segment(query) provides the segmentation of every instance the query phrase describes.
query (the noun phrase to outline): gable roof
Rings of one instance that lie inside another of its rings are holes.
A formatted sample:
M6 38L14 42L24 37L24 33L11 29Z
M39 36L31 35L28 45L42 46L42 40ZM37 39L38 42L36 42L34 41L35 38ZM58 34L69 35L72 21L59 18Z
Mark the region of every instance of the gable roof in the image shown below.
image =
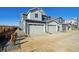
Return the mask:
M48 15L41 9L43 8L34 7L36 8L29 9L27 13L22 13L27 15L31 12L33 12L38 11L44 15Z
M46 21L47 23L56 22L58 25L59 23L55 20L48 20Z

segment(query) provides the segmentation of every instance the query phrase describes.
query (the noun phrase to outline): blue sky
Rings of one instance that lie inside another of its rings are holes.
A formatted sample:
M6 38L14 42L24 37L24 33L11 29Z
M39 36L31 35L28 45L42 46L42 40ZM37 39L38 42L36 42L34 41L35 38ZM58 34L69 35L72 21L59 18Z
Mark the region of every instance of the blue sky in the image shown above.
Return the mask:
M33 7L0 7L0 25L14 25L18 26L19 24L19 22L21 18L20 16L22 15L20 14L26 12L31 8ZM79 8L77 7L42 7L43 10L50 16L61 16L65 18L65 19L69 19L73 17L79 17Z

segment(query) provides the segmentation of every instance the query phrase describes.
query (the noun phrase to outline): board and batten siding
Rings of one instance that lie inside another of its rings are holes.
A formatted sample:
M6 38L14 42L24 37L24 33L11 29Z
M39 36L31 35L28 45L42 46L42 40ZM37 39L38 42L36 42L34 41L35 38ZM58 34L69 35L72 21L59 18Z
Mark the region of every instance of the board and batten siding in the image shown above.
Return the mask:
M27 25L26 21L23 21L23 26L24 24L23 28L23 32L26 33L27 33Z
M40 21L42 21L42 13L38 12L40 11L36 11L34 12L29 12L28 16L27 14L27 19L35 20ZM36 19L35 14L38 14L38 17Z
M59 28L59 31L62 32L62 24L58 24Z

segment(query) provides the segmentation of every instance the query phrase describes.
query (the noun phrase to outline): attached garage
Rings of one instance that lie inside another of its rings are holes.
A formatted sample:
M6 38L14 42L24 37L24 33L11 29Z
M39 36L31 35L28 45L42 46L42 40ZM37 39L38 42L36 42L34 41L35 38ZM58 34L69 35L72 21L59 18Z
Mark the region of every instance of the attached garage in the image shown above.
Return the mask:
M52 33L57 32L58 28L58 23L52 20L44 22L46 21L42 22L44 21L41 21L31 20L27 20L25 24L27 25L24 26L25 32L27 35L32 35L30 36L35 35L40 35L46 33Z
M57 32L56 31L56 25L48 25L48 29L49 33Z
M47 32L49 33L53 33L58 31L58 23L56 21L52 20L50 20L47 25Z
M31 35L35 35L45 33L45 26L40 24L29 24L29 29L28 27L29 31L30 36Z

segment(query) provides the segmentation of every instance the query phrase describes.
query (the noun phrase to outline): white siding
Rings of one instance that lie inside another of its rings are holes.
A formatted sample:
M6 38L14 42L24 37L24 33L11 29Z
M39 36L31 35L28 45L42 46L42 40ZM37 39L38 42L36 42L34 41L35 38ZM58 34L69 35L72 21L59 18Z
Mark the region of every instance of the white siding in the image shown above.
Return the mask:
M50 25L56 25L58 24L54 21L53 21L48 24Z
M42 13L38 12L40 11L36 11L31 13L30 11L27 17L27 19L36 20L37 20L41 21L42 19ZM35 14L38 14L38 18L35 18Z
M31 14L30 12L27 16L27 19L31 19Z
M60 33L62 30L62 24L58 24L59 28Z
M26 28L27 28L26 24L27 26L26 21L24 21L23 24L24 25L23 28L23 32L26 33L27 32Z

